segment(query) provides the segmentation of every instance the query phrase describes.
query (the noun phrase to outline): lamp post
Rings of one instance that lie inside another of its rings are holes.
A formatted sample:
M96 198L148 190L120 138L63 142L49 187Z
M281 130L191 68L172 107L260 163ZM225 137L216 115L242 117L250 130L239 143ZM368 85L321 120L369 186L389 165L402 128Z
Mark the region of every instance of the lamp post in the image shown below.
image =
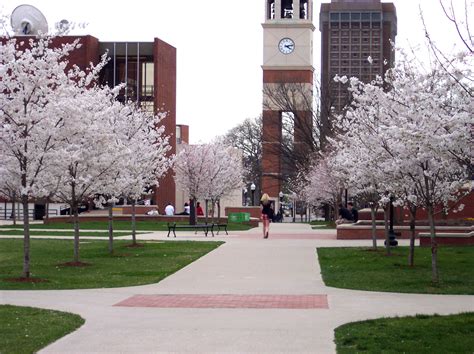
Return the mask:
M396 246L398 245L398 241L396 239L396 235L393 228L394 216L393 198L391 195L390 199L389 214L390 218L389 225L389 245L392 246Z
M252 201L252 206L256 205L255 204L254 196L255 192L256 186L253 182L250 187L251 191Z
M278 221L282 222L283 220L283 210L282 206L283 198L284 195L282 191L280 191L279 194L279 206L280 220Z
M296 197L297 197L296 193L294 193L292 194L293 202L292 220L294 224L295 221L296 215Z

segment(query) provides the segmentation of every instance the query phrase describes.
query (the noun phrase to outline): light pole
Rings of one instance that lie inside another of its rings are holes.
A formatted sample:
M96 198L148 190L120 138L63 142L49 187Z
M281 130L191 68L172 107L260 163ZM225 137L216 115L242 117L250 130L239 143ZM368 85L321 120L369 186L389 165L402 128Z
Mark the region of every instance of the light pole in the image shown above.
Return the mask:
M256 205L255 204L254 197L256 186L253 182L250 187L251 191L252 201L252 206Z
M396 235L393 228L394 219L394 215L393 196L390 196L389 217L390 215L389 226L389 245L392 246L396 246L398 245L398 241L396 239Z
M292 194L293 202L293 211L292 213L293 223L295 222L296 214L296 197L297 197L296 193L294 193Z
M284 195L282 191L280 191L279 194L279 206L280 220L278 221L282 222L283 220L283 210L282 206L283 198Z

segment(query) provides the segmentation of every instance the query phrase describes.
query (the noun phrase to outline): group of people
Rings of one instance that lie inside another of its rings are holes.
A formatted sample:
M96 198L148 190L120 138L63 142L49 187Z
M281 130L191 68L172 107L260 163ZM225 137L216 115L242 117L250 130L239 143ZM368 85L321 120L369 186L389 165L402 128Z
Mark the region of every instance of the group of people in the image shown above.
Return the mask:
M346 208L341 204L339 204L339 217L336 221L336 224L352 223L356 223L358 220L358 212L356 208L354 208L354 206L352 202L348 202L347 204L347 208Z
M172 203L167 203L164 210L165 214L165 215L169 216L176 215L190 215L190 207L189 203L186 202L184 205L183 212L175 214L175 209ZM197 202L196 207L196 215L199 216L203 216L204 212L200 204L200 202ZM158 209L154 208L146 213L148 215L159 215Z

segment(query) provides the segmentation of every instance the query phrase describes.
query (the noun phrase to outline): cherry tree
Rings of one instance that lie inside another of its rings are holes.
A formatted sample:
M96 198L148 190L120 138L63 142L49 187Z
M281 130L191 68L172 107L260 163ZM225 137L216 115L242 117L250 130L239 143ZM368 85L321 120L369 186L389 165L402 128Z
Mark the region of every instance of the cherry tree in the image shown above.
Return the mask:
M342 196L346 183L346 178L345 174L340 167L335 165L334 155L329 154L318 160L310 167L308 175L305 179L304 187L302 188L302 195L307 202L315 206L319 205L328 204L333 208L334 214L337 220L338 206L342 201Z
M242 190L243 182L243 178L244 172L242 162L242 155L240 151L230 146L225 144L221 141L217 141L209 145L206 164L208 169L207 173L208 177L207 184L203 197L211 202L213 211L216 204L218 208L218 220L220 217L220 200L224 197L231 194L236 189Z
M176 183L184 188L188 193L190 200L190 224L192 225L196 224L195 203L198 199L206 194L209 175L208 156L210 148L210 144L201 144L199 145L185 145L183 150L177 155L174 167Z
M191 201L191 207L190 224L196 224L194 205L197 198L203 198L210 199L213 203L229 193L233 190L242 186L242 178L243 174L242 163L242 157L237 153L235 149L220 142L208 143L210 144L190 145L186 146L182 152L178 154L175 162L174 169L176 173L175 178L177 183L187 190Z
M345 133L339 138L350 144L361 142L352 156L356 161L359 156L370 156L377 161L378 169L387 177L380 179L395 196L427 209L430 228L432 248L432 282L438 283L437 250L434 216L436 206L448 207L450 201L458 199L469 176L469 166L472 165L473 157L471 128L472 124L473 102L464 87L468 86L472 87L472 56L461 53L451 59L453 72L447 74L446 69L435 63L429 71L425 72L413 64L411 59L401 53L402 58L395 67L387 72L385 82L380 81L362 85L357 79L351 79L351 89L355 104L352 112L354 120L341 120ZM371 124L366 124L362 119L358 125L357 118L362 118L368 109L378 109ZM367 165L360 165L358 169L367 169ZM457 84L461 79L464 86ZM384 86L391 89L384 91Z
M57 142L61 139L65 121L64 116L55 114L56 107L68 104L68 88L90 85L103 65L104 59L95 67L91 67L87 73L76 67L67 70L67 56L79 46L78 40L55 49L51 47L51 37L32 38L21 42L14 38L5 37L0 43L0 93L0 139L2 160L14 160L16 165L15 169L20 181L20 197L23 208L24 248L23 277L30 278L30 242L28 201L32 198L50 194L46 187L49 183L52 159L50 155L56 148Z
M117 115L113 127L121 141L121 155L117 163L119 165L117 177L106 194L119 196L132 201L132 243L136 245L136 217L135 207L138 199L153 187L158 187L160 177L161 179L173 164L174 156L168 157L167 154L171 148L168 137L164 135L164 126L160 123L167 114L161 113L155 116L146 112L135 106L129 104L122 107L122 115Z
M72 211L74 224L74 262L79 262L79 222L78 209L80 204L94 198L98 194L103 194L113 183L119 172L119 162L123 154L123 145L115 130L115 123L123 113L123 105L115 99L119 88L112 89L97 86L93 87L86 87L82 90L69 89L69 104L56 107L56 116L63 116L66 123L63 129L61 137L51 157L54 169L54 179L61 181L55 194L56 198L70 205Z

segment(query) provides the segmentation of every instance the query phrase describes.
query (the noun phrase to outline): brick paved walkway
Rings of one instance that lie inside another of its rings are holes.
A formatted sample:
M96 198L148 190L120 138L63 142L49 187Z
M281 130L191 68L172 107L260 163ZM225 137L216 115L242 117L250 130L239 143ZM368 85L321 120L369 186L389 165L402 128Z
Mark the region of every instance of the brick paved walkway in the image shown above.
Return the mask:
M186 295L188 294L180 295L171 294L169 295L136 295L129 298L114 305L114 306L133 307L181 308L231 308L278 309L328 309L327 295L229 295Z

